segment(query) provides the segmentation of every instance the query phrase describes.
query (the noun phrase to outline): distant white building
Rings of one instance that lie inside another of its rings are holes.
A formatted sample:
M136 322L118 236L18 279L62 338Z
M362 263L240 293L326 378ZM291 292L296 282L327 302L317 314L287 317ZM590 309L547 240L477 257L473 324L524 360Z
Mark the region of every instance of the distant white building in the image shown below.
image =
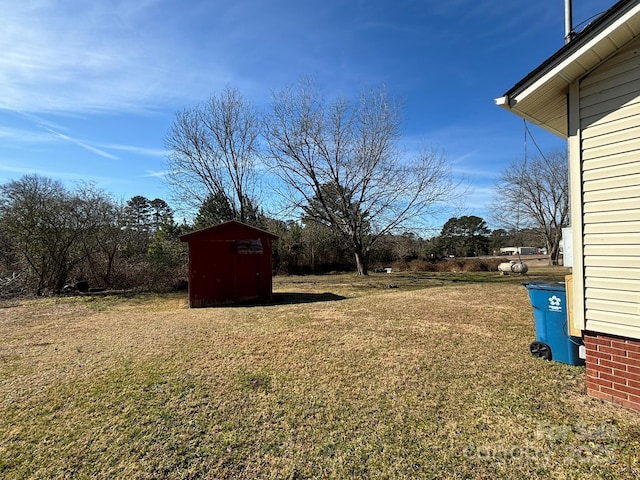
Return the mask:
M534 255L538 253L538 248L534 247L504 247L500 249L500 255Z

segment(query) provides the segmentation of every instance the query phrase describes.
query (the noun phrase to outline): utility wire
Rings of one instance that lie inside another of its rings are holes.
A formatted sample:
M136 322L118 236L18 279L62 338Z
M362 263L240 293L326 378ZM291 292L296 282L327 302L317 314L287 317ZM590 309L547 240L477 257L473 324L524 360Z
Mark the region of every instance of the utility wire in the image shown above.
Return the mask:
M593 15L575 26L573 29L574 31L578 29L582 26L586 24L592 20L600 16L605 13L606 13L607 10L605 10Z
M540 154L545 161L547 161L547 159L531 133L528 127L526 120L523 119L525 132L525 164L526 162L526 142L527 134L531 139Z
M527 144L527 139L529 131L527 125L526 119L523 119L524 125L524 136L523 141L524 155L519 185L518 200L516 208L516 233L515 237L517 241L516 242L516 252L518 256L518 261L522 263L521 255L517 245L517 243L523 243L519 234L520 228L520 206L522 202L523 194L523 185L526 169L528 151Z

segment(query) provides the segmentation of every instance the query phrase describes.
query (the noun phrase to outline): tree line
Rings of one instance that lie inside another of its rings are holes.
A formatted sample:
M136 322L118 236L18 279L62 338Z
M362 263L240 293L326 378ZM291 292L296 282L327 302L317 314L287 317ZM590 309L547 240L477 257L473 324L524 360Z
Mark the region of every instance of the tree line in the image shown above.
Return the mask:
M75 189L67 189L58 181L38 175L28 175L0 186L0 296L27 294L38 295L83 289L106 289L148 291L162 291L184 287L187 277L187 245L178 239L183 234L233 218L220 216L213 224L205 219L210 205L202 205L193 222L176 223L173 209L162 199L151 199L138 195L125 202L115 202L111 196L89 184L81 184ZM436 262L450 256L480 256L497 252L501 246L517 244L540 245L545 236L538 228L519 231L489 230L484 219L474 216L449 218L439 235L426 239L411 232L383 235L369 253L369 260L374 267L390 266L400 262L425 261ZM350 246L341 233L322 223L307 218L286 221L273 219L258 211L255 216L246 220L279 236L273 251L274 273L291 274L327 273L333 271L354 271L356 267Z
M34 174L0 185L0 293L5 295L25 293L40 294L75 289L77 284L106 288L146 290L170 288L175 278L186 278L186 254L178 239L185 227L175 224L172 210L164 200L135 196L125 203L117 203L109 195L89 184L82 184L72 190L67 189L61 182Z

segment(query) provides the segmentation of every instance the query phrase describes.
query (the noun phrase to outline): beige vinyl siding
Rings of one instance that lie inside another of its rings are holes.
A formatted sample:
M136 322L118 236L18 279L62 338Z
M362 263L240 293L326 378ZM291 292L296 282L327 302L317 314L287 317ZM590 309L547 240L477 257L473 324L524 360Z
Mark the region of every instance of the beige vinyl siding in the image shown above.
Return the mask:
M612 249L610 245L597 245L593 244L584 248L584 253L585 257L592 257L612 255ZM640 256L640 245L625 245L625 254L621 257L628 259L636 256Z
M608 60L580 82L580 128L581 132L583 241L584 304L585 328L594 331L640 338L640 38Z
M588 260L585 264L586 268L595 267L603 268L610 267L627 269L640 268L640 259L634 258L625 258L621 256L603 255L598 256L590 256Z
M637 201L625 198L623 199L608 200L599 202L590 202L590 204L584 206L584 213L598 213L605 214L609 213L612 215L620 215L624 216L626 211L630 212L634 210L634 207L637 207Z
M639 300L640 294L636 292L629 291L628 289L634 287L626 285L624 290L618 290L616 295L618 300L634 306L634 310L638 308L637 301ZM610 301L609 298L612 292L608 289L600 289L595 287L591 287L591 295L589 301L593 307L595 305L600 301L602 303ZM604 308L600 308L600 310L607 310Z
M615 104L619 102L613 100L607 105L598 104L593 108L594 112L591 116L586 116L582 118L582 124L594 129L593 134L596 137L601 131L605 133L610 123L623 121L626 119L633 119L636 115L640 114L640 102L633 98L627 102L625 109L619 110L615 110ZM600 115L602 108L609 110L614 106L613 110L607 116L605 120L602 119ZM586 114L583 109L583 114Z
M609 218L604 221L600 221L596 223L586 223L584 231L588 234L599 235L608 234L616 228L617 233L626 233L633 234L640 230L640 222L636 221L614 220L613 218ZM619 218L623 216L622 212L616 212L616 218ZM590 214L588 218L593 218Z
M605 312L624 315L636 315L640 314L640 306L632 300L627 302L589 299L586 303L587 307L595 312Z

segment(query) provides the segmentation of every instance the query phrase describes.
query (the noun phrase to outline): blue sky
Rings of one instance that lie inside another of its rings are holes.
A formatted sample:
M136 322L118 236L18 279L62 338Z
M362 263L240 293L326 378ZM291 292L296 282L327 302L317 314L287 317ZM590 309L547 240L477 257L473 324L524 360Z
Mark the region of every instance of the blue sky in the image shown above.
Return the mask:
M163 178L165 163L164 139L178 110L197 104L228 85L235 86L259 107L267 107L271 93L297 81L302 76L312 76L327 97L356 95L362 87L386 85L388 92L405 103L404 148L409 151L423 143L443 150L457 175L466 179L470 186L464 213L488 217L487 209L501 170L524 153L523 121L494 105L494 100L564 44L564 0L393 0L233 0L135 0L0 0L3 20L0 43L0 184L34 172L72 185L79 180L89 181L121 201L139 195L173 201ZM615 0L573 0L573 18L575 26L612 6ZM543 151L567 147L564 141L540 129L529 127Z

